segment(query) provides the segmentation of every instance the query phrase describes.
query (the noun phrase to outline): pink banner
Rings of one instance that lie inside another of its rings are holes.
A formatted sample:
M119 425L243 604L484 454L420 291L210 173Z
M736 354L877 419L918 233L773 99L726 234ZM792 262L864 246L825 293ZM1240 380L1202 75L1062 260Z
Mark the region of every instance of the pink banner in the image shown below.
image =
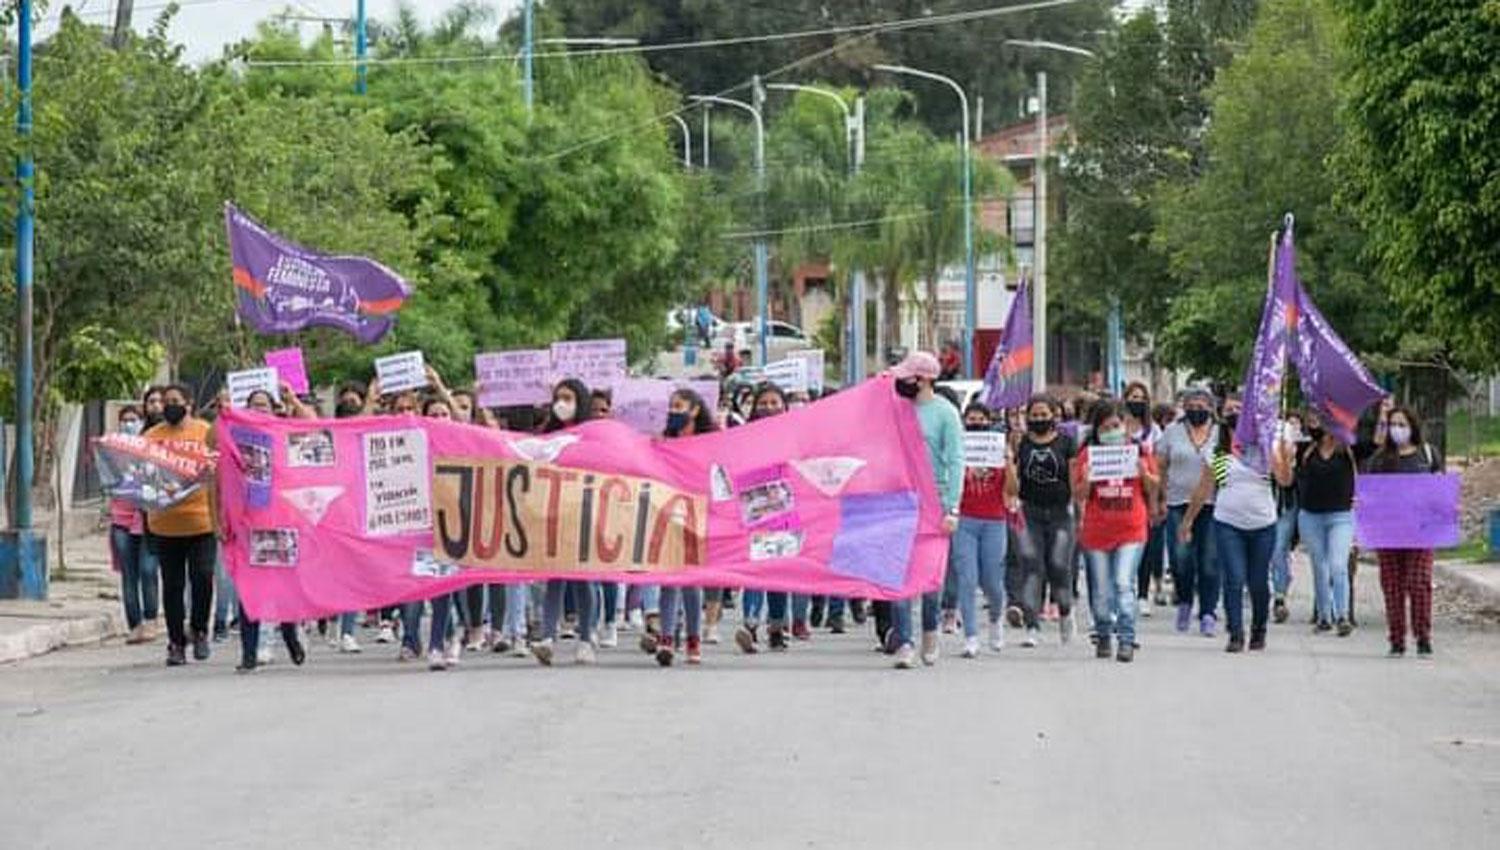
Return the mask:
M264 358L266 365L276 370L281 380L289 385L294 393L303 394L309 393L309 384L304 362L303 353L300 347L266 351Z
M269 621L304 619L428 598L477 583L566 578L650 584L746 587L880 599L903 598L940 586L948 552L933 476L913 408L882 378L807 407L729 431L676 440L648 437L619 422L600 421L548 435L528 435L413 417L363 417L339 420L287 420L231 409L218 419L220 499L226 563L250 616Z

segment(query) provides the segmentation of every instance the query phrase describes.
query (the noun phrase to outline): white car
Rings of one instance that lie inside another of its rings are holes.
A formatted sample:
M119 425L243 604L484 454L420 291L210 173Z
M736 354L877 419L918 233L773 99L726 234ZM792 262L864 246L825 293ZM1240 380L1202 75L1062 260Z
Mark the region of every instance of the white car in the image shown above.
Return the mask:
M767 356L769 362L777 362L791 352L813 348L812 342L800 328L785 322L773 320L768 322ZM757 321L728 323L715 337L715 348L720 351L732 337L736 353L748 362L759 355Z
M982 399L984 386L983 381L975 380L956 380L939 382L936 386L951 388L961 399L960 411L964 410L971 402Z

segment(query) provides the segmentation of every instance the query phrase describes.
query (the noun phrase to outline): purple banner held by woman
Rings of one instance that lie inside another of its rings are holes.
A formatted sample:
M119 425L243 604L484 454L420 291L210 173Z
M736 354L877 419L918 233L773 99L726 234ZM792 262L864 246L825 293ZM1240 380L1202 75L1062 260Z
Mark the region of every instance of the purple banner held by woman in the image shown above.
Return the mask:
M1032 370L1034 359L1033 324L1029 290L1024 280L1015 294L1000 340L984 377L984 401L987 407L996 410L1024 405L1032 392Z

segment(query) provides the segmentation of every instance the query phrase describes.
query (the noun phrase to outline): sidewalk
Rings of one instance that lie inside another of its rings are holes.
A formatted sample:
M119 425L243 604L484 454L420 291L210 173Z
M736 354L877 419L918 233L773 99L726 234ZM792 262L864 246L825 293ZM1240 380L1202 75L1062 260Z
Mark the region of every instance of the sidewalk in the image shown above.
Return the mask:
M106 533L91 531L70 536L63 544L67 571L65 580L59 579L56 563L57 553L56 541L49 535L48 545L51 575L48 601L0 600L0 665L43 654L62 647L93 644L124 635L126 630L122 605L119 598L119 578L110 568Z
M1435 577L1439 581L1445 581L1473 600L1481 607L1500 614L1500 563L1475 563L1455 561L1437 561L1434 566Z

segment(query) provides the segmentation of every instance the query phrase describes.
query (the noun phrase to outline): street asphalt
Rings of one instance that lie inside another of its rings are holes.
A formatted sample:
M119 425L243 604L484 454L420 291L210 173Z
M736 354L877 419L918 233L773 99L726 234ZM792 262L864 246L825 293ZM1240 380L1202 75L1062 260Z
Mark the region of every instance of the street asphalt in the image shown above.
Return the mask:
M72 649L0 669L0 848L271 848L601 847L704 848L980 847L1129 848L1500 848L1500 633L1445 617L1438 623L1436 657L1387 659L1374 579L1361 579L1362 628L1348 639L1310 633L1303 599L1292 624L1273 627L1267 652L1226 656L1221 639L1173 634L1166 608L1147 621L1135 664L1094 660L1087 640L1020 649L963 661L951 636L936 668L895 672L866 633L817 637L783 655L740 656L729 642L708 648L703 667L662 669L633 649L633 634L588 669L471 653L457 669L435 674L366 639L362 656L340 656L319 642L303 669L284 659L250 676L234 674L233 644L219 644L210 663L167 670L161 646Z

